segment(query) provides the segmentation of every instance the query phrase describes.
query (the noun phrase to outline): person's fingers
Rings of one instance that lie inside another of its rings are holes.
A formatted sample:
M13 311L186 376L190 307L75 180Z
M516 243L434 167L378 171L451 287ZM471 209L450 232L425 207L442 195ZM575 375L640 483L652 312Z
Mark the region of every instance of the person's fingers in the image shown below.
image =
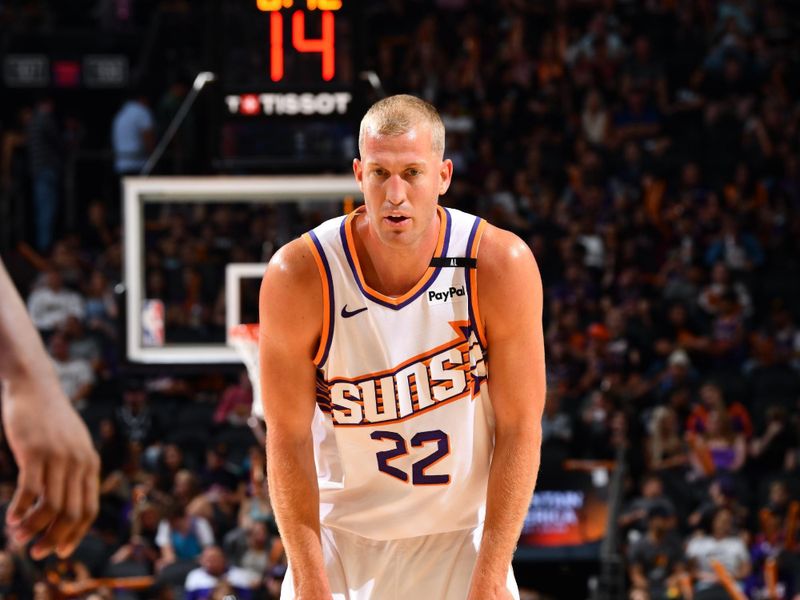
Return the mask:
M20 525L25 517L41 495L43 487L43 463L35 456L32 460L27 460L21 465L17 480L17 488L9 505L6 515L6 521L16 532L15 538L21 543L25 543L36 533L28 531Z
M70 477L65 487L65 494L63 510L51 527L43 542L52 534L52 544L60 558L66 558L77 544L77 536L83 522L83 510L85 487L84 483L85 477L83 470Z
M45 488L37 503L20 524L21 529L36 534L48 528L48 533L34 545L30 554L36 559L43 558L52 550L51 536L49 534L52 523L61 513L65 497L65 485L68 465L67 461L60 457L51 457L47 465L45 473Z
M57 547L59 557L64 558L72 554L93 523L99 511L99 469L96 456L93 456L92 463L83 478L78 482L83 491L82 500L79 509L81 515L79 521L67 540Z

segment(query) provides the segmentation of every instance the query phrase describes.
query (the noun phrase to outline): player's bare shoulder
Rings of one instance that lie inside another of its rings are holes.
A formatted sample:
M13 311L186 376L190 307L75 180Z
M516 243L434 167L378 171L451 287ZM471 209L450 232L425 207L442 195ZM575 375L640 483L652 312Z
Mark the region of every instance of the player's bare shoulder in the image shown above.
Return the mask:
M538 267L532 252L527 244L515 234L488 224L480 241L477 259L478 283L478 295L481 314L487 329L498 329L510 325L509 332L513 331L513 321L521 319L532 313L536 314L541 312L542 298L542 286Z
M295 338L304 338L304 342L309 338L318 337L322 322L323 302L322 284L313 253L304 239L299 238L285 245L275 253L269 263L262 281L260 293L260 310L262 326L262 333L272 331L276 333L292 332Z
M528 276L538 278L539 274L537 265L529 246L515 234L487 223L485 230L481 239L478 254L478 267L479 285L492 287L497 284L501 286L513 285L511 279Z
M319 277L313 254L308 244L300 237L282 246L270 259L264 280L275 281L292 286L311 287L315 282L319 288Z

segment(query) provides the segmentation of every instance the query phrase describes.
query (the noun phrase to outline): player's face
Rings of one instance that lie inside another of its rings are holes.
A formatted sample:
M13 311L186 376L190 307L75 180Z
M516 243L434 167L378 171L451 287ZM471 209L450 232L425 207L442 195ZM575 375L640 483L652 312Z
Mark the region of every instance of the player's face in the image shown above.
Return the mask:
M387 136L375 135L368 131L365 136L361 160L355 159L353 164L355 176L364 195L367 215L371 229L381 242L391 246L414 246L436 225L435 217L438 197L447 191L452 175L452 161L444 159L433 150L431 128L427 125L418 125L402 135Z

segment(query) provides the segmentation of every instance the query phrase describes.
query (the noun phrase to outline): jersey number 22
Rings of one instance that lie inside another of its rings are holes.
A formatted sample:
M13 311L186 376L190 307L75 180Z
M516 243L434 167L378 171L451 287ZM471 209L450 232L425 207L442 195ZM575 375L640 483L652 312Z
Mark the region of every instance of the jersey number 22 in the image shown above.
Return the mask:
M448 435L439 429L417 433L410 439L411 448L419 448L436 441L437 447L434 452L416 461L412 465L411 484L416 485L425 485L446 484L450 483L450 476L446 474L430 475L425 471L450 453ZM408 454L408 445L404 437L398 433L390 431L373 431L370 437L374 440L386 440L395 442L395 448L388 450L377 452L377 464L380 471L405 482L409 481L409 475L402 470L390 465L389 461Z

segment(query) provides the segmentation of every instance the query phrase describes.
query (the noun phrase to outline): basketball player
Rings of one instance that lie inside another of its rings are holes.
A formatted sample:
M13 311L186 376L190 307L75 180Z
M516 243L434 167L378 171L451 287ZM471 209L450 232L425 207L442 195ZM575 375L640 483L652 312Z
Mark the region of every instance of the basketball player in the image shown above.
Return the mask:
M444 126L434 107L411 96L394 96L375 103L362 120L359 141L361 159L353 160L354 175L365 197L365 207L325 223L281 249L270 262L261 287L260 367L266 420L269 486L290 565L280 597L308 599L368 599L483 600L519 598L511 569L512 556L533 491L540 460L541 417L545 392L541 280L531 250L518 238L466 213L437 206L451 181L453 162L443 159Z
M6 521L17 542L24 544L36 536L41 535L31 549L32 557L39 560L54 551L63 558L71 554L94 520L98 510L99 460L86 427L61 389L55 370L37 331L28 317L25 307L3 265L0 260L0 382L2 386L2 417L5 434L19 469L17 487L6 514Z

